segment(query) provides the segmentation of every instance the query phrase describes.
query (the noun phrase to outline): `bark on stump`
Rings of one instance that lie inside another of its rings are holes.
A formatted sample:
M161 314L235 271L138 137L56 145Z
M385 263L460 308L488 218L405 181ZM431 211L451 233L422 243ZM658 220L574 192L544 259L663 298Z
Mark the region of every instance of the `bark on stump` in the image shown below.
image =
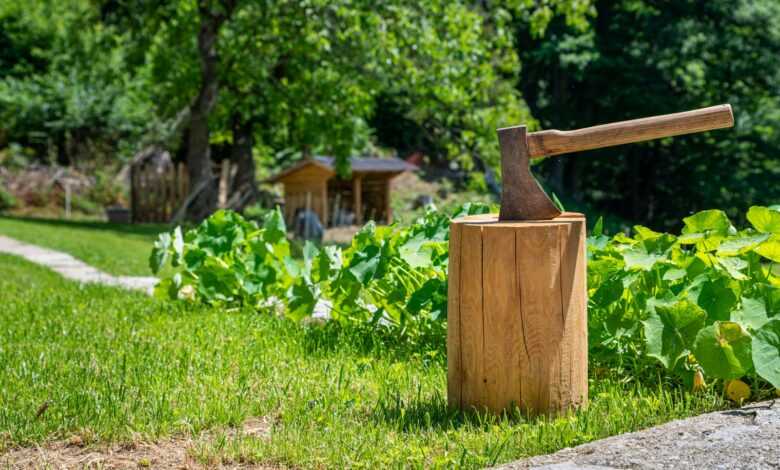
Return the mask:
M466 409L474 408L499 413L517 406L528 414L558 413L587 403L587 292L586 287L585 216L575 213L565 213L555 219L546 221L498 221L496 215L470 216L453 221L450 232L447 354L448 358L448 402L451 407Z

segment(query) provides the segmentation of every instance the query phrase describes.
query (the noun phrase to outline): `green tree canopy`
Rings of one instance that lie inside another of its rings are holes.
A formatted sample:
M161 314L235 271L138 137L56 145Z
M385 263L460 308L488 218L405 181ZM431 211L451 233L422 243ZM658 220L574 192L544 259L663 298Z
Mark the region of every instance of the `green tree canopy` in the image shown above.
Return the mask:
M703 208L722 207L735 217L752 204L772 204L780 200L780 163L778 159L780 114L780 4L772 0L710 1L675 1L625 0L596 2L597 16L590 19L591 27L584 33L554 19L546 36L534 40L530 27L518 22L519 42L531 42L520 54L524 67L520 86L534 114L545 128L568 129L725 103L733 104L736 128L591 152L587 154L559 158L544 164L549 182L563 193L572 195L628 218L668 226L677 223L683 215Z

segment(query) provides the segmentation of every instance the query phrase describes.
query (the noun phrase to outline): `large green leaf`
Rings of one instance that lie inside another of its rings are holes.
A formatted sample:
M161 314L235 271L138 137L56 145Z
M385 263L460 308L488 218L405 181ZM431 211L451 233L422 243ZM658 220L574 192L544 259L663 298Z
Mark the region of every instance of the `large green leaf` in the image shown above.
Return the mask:
M656 358L668 369L674 368L679 359L687 355L692 346L698 332L705 324L706 313L697 305L686 300L680 300L670 305L665 303L657 303L650 313L647 319L643 322L648 356Z
M723 277L719 277L715 279L708 279L698 287L690 290L689 297L693 298L697 304L707 312L708 320L713 321L718 320L727 322L730 318L730 313L737 303L737 296L734 291L733 287L727 278Z
M311 280L311 273L313 264L315 259L319 253L318 249L311 241L307 240L305 243L303 250L303 257L304 261L303 270L303 274L307 279Z
M602 308L607 307L616 301L620 299L624 291L623 280L621 276L613 276L601 284L592 296L591 301L597 306Z
M296 321L312 314L318 298L319 290L315 285L303 279L289 287L287 294L287 309L286 316Z
M656 254L651 254L639 249L631 249L623 253L623 257L627 270L636 269L646 271L650 271L656 263L665 259L665 256Z
M756 299L745 297L741 297L741 307L731 312L731 320L738 323L743 326L752 330L756 330L760 328L769 321L764 301L761 299Z
M157 274L165 263L168 257L171 244L171 238L170 234L166 232L159 235L153 246L149 259L149 266L153 273Z
M733 230L730 221L724 212L720 210L705 210L683 219L685 225L682 231L682 235L677 240L682 244L695 244L697 250L707 252L717 250L722 242Z
M351 261L351 265L349 269L352 274L363 286L366 286L376 273L379 267L381 259L381 251L379 247L375 245L370 245L363 250L354 254Z
M751 350L751 337L739 324L732 322L717 322L700 330L696 337L693 348L693 353L706 374L719 378L727 380L740 378L747 374L752 367Z
M178 226L174 229L171 246L173 253L172 259L172 263L173 267L178 267L183 259L184 251L184 240L181 228L182 227Z
M753 334L752 343L752 358L757 374L769 382L776 388L780 388L780 319L774 319L766 324L760 329Z
M679 280L683 278L687 275L687 271L683 269L677 268L671 268L664 272L662 279L666 281L675 281Z
M780 235L772 235L770 239L762 243L753 250L760 255L766 258L775 262L780 263Z
M780 211L773 210L766 207L757 206L753 206L748 211L746 216L748 220L753 226L759 232L780 234Z
M723 235L727 235L731 225L730 221L724 212L720 210L704 210L683 219L685 226L682 231L684 233L697 233L714 232Z
M718 256L739 256L752 250L770 237L770 234L766 233L747 235L742 234L730 237L721 243L717 251Z
M275 244L282 240L286 237L286 229L283 215L278 207L274 210L269 212L266 216L263 225L264 231L263 236L265 241L271 244Z
M333 275L340 269L342 264L341 255L341 250L336 246L331 245L323 247L315 261L315 265L321 282L332 278Z
M741 258L735 257L717 257L717 262L733 279L740 280L747 280L748 276L742 271L749 266L748 262Z
M411 295L407 304L406 307L408 311L414 314L418 314L424 307L429 306L435 301L436 294L442 289L443 281L437 278L432 278L427 281L417 290Z
M636 239L640 241L648 253L663 254L675 243L676 237L670 234L656 232L646 227L638 225L633 228L636 233Z
M428 267L432 265L431 256L431 252L430 248L426 247L427 240L424 233L420 233L407 240L399 249L399 253L402 259L408 263L412 268Z

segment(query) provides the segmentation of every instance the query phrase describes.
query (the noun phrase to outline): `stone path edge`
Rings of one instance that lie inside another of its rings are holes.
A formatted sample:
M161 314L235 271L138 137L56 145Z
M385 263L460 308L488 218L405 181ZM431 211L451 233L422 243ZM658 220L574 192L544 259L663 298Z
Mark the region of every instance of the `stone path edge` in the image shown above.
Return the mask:
M539 470L590 470L637 469L740 469L760 470L780 469L780 399L748 404L741 408L708 413L693 417L674 421L639 431L610 437L553 453L524 459L497 467L506 470L532 469Z
M84 283L97 283L134 290L140 290L150 295L158 281L157 277L133 276L115 276L97 269L65 253L22 242L11 238L0 235L0 252L22 257L29 261L49 268L66 278Z

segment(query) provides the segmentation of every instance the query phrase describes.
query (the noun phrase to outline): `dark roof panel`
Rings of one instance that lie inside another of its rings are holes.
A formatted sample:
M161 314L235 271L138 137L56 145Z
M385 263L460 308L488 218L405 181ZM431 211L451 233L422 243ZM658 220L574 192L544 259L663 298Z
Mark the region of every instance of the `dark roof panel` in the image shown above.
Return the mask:
M418 166L394 157L388 158L356 157L351 157L350 162L352 171L360 173L400 173L406 171L413 171L418 170ZM280 182L289 175L295 173L306 166L313 164L334 172L335 172L334 162L336 158L325 156L316 156L307 160L303 160L267 179L266 181L272 183Z
M350 162L352 171L357 172L394 172L413 171L419 168L415 165L411 164L395 157L387 158L359 157L351 157ZM313 158L335 170L334 164L335 158L326 156L317 156Z

